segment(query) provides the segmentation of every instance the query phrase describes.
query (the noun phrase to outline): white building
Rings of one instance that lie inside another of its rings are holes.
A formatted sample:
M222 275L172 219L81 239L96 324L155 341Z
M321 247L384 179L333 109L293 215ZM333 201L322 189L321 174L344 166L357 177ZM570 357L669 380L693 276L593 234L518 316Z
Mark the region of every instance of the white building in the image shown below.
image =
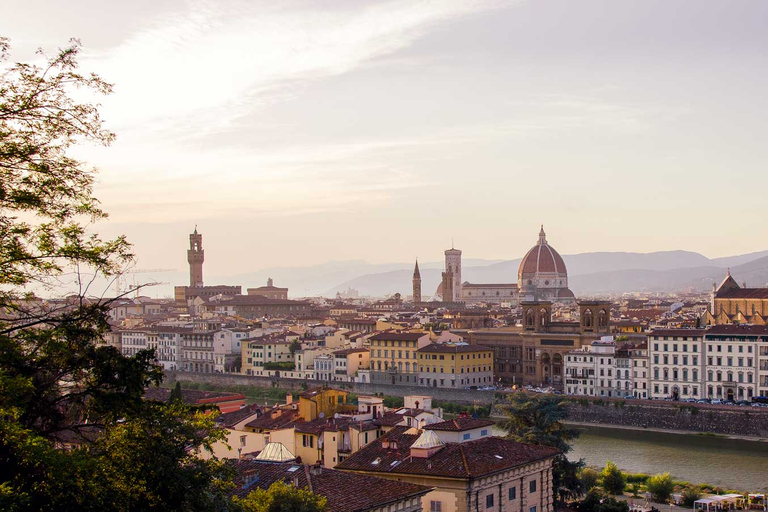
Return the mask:
M593 341L591 345L580 350L569 351L565 356L565 376L566 380L565 389L566 394L605 397L623 397L630 394L633 387L630 356L628 347L617 352L617 346L612 336L604 336L599 340Z
M646 342L641 345L634 347L630 350L630 358L632 370L632 393L635 398L645 399L649 398L649 367L648 346Z
M764 353L768 337L768 327L751 325L719 325L708 328L705 335L706 357L706 398L728 400L750 400L754 396L761 394L758 387L760 367L759 356L761 345Z
M677 399L704 398L704 370L705 366L704 351L704 339L706 331L702 329L667 329L651 331L648 336L648 346L650 371L649 386L649 398L663 399L668 398ZM717 358L713 358L713 362L717 362Z

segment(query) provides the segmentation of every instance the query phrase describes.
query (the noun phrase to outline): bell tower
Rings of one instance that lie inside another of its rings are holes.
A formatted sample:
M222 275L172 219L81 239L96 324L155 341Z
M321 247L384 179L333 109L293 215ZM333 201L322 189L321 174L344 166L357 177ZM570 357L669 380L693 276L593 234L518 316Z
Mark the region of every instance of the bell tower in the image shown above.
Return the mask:
M202 235L197 232L197 226L194 231L190 236L190 247L188 251L188 260L190 267L190 287L203 287L203 273L204 251L202 245Z
M418 264L418 260L416 260L412 281L413 285L413 302L418 305L422 302L421 291L421 278Z

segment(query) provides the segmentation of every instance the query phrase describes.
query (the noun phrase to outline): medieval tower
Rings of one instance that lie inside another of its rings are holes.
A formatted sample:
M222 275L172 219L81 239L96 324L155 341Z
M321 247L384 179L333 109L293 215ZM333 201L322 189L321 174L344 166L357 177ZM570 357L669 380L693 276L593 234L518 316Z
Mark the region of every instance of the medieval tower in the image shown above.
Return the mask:
M442 289L443 301L448 302L460 302L462 299L461 262L462 251L452 248L445 251L445 271L443 274L443 287Z
M418 260L416 260L413 276L412 283L413 281L413 300L414 304L419 304L422 302L421 289L421 278L418 264Z
M190 267L190 287L203 287L203 273L204 251L202 247L202 235L197 232L197 226L194 231L190 236L190 247L188 251L188 260Z

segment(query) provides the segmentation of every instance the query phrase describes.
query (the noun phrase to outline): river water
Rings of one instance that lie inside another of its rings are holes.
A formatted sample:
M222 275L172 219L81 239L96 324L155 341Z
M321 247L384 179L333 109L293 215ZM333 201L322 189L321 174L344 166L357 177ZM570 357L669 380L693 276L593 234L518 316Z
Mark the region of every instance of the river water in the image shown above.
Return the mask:
M677 479L698 483L707 483L726 488L733 488L747 492L768 492L768 443L701 435L665 433L589 426L579 428L581 435L573 444L573 450L567 456L572 460L584 459L588 466L602 467L608 459L612 461L620 468L629 472L656 473L668 471Z

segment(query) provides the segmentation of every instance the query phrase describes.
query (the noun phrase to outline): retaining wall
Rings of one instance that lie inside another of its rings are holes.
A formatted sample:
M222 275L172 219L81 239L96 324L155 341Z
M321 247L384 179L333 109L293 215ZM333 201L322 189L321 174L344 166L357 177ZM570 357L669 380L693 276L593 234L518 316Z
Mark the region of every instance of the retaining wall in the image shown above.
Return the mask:
M435 388L419 386L406 386L386 384L317 381L306 379L275 378L232 374L208 374L165 370L165 381L171 384L177 380L204 383L208 383L215 386L247 386L267 388L277 387L295 390L302 389L302 383L308 387L319 386L330 386L350 391L358 394L371 395L379 393L389 396L428 395L437 400L454 402L464 404L474 404L485 405L491 403L494 392L488 391Z
M708 432L719 434L761 437L768 437L768 410L748 407L737 407L710 409L675 403L656 403L652 401L605 402L601 406L587 400L587 407L583 403L573 402L568 404L568 420L576 422L609 425L672 430L679 430L703 433Z

